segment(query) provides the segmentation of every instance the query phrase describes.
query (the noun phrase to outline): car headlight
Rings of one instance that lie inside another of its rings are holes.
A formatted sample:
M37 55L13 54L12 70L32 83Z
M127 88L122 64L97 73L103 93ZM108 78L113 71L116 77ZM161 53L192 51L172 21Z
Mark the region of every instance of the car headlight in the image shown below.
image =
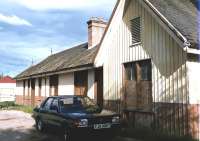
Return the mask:
M117 122L117 124L120 123L120 117L118 116L116 116L112 118L112 123L116 124Z
M88 127L88 119L81 119L76 123L77 127Z

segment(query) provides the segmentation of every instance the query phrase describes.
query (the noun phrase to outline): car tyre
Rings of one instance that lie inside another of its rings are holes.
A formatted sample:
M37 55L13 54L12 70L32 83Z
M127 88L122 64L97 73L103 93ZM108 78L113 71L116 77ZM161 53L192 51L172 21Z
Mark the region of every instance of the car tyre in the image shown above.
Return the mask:
M39 132L43 132L44 130L44 125L43 121L39 118L38 120L37 118L36 124L36 128Z

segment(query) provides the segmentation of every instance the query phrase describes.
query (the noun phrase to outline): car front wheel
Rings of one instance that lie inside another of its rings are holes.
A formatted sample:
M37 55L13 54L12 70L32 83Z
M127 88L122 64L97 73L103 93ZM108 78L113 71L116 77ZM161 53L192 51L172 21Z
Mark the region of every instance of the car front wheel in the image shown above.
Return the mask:
M37 119L36 124L36 129L41 132L44 130L44 124L42 120L41 119Z

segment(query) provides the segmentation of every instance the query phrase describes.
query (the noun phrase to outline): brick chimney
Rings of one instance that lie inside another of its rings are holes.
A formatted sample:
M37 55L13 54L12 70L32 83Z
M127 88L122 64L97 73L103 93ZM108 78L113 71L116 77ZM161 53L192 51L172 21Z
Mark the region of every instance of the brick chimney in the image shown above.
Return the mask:
M88 49L89 49L96 46L100 41L101 39L105 29L107 25L107 23L103 18L97 17L93 17L87 22L88 26Z

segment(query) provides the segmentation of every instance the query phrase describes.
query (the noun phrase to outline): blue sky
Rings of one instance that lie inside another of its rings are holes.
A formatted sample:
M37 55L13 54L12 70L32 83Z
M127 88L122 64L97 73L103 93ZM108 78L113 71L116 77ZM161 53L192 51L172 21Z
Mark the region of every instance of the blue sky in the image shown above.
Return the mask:
M7 75L15 76L16 75L31 65L33 59L34 65L51 54L51 47L53 52L54 53L58 52L73 46L87 41L87 26L86 22L88 21L90 17L103 17L108 20L114 7L116 0L49 0L0 0L0 73Z

